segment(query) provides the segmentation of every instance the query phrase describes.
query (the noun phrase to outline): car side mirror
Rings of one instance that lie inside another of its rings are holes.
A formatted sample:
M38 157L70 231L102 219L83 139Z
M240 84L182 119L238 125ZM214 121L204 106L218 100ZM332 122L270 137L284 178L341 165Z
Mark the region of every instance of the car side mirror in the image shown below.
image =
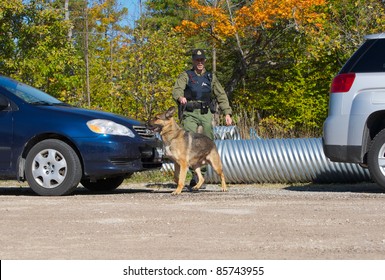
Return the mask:
M0 111L1 111L9 107L9 103L10 104L8 99L3 96L0 95Z

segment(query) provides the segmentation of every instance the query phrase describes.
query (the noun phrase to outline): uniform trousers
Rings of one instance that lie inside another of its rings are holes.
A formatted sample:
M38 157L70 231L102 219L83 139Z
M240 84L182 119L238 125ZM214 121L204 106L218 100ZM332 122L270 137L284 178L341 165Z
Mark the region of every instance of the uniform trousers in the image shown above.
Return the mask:
M201 110L199 109L194 109L192 112L186 111L183 112L181 123L184 129L190 132L197 132L198 127L201 126L203 129L202 134L206 135L207 136L212 140L214 140L213 123L212 125L213 118L213 114L209 111L205 114L201 114Z

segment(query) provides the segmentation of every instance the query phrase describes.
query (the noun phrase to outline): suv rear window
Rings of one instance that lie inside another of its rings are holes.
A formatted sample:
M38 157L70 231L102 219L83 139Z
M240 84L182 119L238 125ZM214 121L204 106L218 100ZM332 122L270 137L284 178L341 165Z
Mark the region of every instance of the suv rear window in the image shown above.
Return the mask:
M340 73L347 73L351 72L356 73L369 72L385 72L385 39L378 39L374 40L367 40L354 54L347 62L341 70Z

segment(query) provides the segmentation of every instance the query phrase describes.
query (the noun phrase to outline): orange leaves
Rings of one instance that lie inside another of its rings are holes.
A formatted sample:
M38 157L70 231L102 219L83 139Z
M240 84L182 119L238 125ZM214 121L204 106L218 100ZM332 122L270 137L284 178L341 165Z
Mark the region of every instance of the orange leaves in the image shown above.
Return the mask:
M184 20L181 25L176 28L177 31L185 33L187 35L194 35L200 32L206 32L212 36L223 39L224 38L229 37L235 34L235 28L231 22L228 15L221 7L217 7L207 6L199 4L197 0L191 0L189 4L196 12L194 15L195 20L193 21Z
M183 20L180 26L178 26L175 28L177 32L179 32L183 33L188 36L192 36L196 34L200 30L200 26L197 24L193 22L187 20Z
M200 32L206 32L215 38L223 40L236 34L249 34L250 29L263 28L270 28L277 22L281 20L286 20L294 22L297 27L310 24L319 24L319 14L315 12L315 7L324 5L327 0L254 0L250 5L244 6L234 12L233 18L228 11L233 8L226 5L232 1L220 1L223 5L216 7L199 4L198 0L190 0L189 6L195 10L194 21L184 20L181 25L177 27L177 31L182 32L189 36L197 34Z
M256 0L249 6L244 6L238 11L236 19L238 29L241 29L249 27L255 27L262 26L269 29L275 22L281 20L289 20L293 21L298 25L311 23L318 18L318 14L314 12L314 7L324 5L326 0Z

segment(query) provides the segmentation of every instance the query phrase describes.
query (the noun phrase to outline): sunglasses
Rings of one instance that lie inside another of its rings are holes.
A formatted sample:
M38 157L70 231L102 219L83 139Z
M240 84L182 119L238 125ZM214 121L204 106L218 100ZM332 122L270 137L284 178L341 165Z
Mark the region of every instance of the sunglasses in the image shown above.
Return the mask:
M201 58L200 59L196 59L193 61L200 63L204 63L205 61L205 59Z

